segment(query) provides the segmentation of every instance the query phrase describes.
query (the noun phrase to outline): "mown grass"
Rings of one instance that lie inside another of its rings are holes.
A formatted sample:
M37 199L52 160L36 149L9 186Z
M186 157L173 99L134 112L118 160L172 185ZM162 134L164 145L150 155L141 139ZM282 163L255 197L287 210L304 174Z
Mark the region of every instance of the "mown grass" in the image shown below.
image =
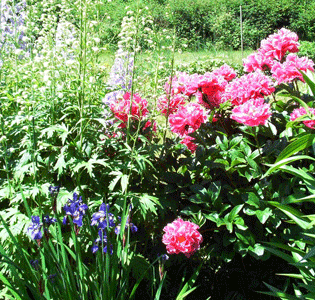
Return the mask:
M207 60L216 58L217 59L222 59L226 61L228 63L235 63L242 64L242 59L247 57L249 54L253 52L253 50L244 50L243 53L240 51L234 51L230 50L222 51L208 51L204 50L196 52L192 51L185 51L181 53L175 53L175 64L188 63L198 60L202 61L203 60Z

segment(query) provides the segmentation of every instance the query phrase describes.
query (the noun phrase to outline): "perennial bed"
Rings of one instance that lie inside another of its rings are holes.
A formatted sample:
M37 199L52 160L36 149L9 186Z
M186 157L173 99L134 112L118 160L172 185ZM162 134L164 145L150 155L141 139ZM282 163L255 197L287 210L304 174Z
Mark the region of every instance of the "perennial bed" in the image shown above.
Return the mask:
M82 13L78 27L63 19L57 22L68 28L50 45L38 37L30 47L24 40L8 50L12 58L1 68L1 143L3 149L0 185L1 206L0 219L1 288L0 299L262 299L299 299L299 294L314 300L314 198L315 186L314 169L315 109L314 105L315 83L313 79L314 63L310 58L296 56L300 46L297 34L284 27L262 41L259 49L245 58L243 68L236 69L223 62L204 73L177 71L174 64L175 40L168 39L168 46L146 11L128 11L124 20L114 64L108 74L102 74L104 68L94 53L100 40L93 36L93 22L88 24L84 15L89 9L87 1L79 1L78 10ZM140 47L151 49L152 61L141 65ZM166 54L170 55L169 67L160 67ZM21 6L15 13L16 18L25 7ZM151 38L141 36L144 32Z

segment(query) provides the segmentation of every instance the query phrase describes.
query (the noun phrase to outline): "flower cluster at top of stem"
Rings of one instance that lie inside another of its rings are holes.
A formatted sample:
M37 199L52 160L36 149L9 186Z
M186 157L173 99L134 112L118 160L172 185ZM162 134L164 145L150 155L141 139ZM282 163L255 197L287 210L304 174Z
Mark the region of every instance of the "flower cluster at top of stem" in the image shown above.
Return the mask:
M27 41L28 39L25 34L26 32L25 21L27 17L25 7L26 9L26 2L24 1L16 4L12 1L8 0L2 0L0 6L0 32L1 36L0 45L0 53L6 52L7 55L13 51L20 55L24 49L25 52L27 49ZM1 67L3 63L1 59L0 65Z

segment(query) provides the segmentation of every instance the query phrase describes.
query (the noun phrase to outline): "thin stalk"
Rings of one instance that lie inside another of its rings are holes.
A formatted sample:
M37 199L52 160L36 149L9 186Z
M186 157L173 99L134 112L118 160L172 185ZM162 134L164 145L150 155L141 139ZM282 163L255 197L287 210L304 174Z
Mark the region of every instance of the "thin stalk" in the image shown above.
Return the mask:
M176 33L176 29L174 25L173 32L173 37L172 52L171 69L171 73L169 89L167 97L167 111L165 125L165 129L163 137L163 144L165 144L167 129L168 127L169 111L170 100L172 95L171 94L172 87L172 83L174 72L175 51Z
M133 62L131 76L131 90L130 101L129 112L127 122L127 133L126 140L127 144L129 144L130 126L130 122L132 107L133 101L134 87L135 69L137 54L138 48L137 50L138 44L138 38L139 26L139 22L138 17L139 19L139 12L138 14L139 9L137 8L136 20L135 22L136 26L136 30L134 38L133 51ZM128 69L129 61L129 57L128 59L128 63L127 67Z
M9 198L11 199L12 194L11 187L11 182L9 174L9 166L7 154L8 153L8 149L6 141L5 131L4 126L4 121L3 116L2 105L0 105L0 109L1 125L1 133L3 138L1 140L4 147L4 157L5 171L7 179L9 190Z

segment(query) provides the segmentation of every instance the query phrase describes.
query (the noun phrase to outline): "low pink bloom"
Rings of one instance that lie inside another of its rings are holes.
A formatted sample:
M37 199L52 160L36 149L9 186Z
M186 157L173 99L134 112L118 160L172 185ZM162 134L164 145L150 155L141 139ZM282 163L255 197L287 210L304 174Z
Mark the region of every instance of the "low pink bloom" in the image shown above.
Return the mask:
M286 58L286 59L283 63L277 62L275 63L271 69L272 75L276 80L277 84L284 83L289 83L296 79L298 79L304 82L304 80L302 74L298 71L300 70L304 72L308 71L306 70L314 71L314 62L306 57L299 57L294 54L289 54Z
M304 107L300 107L302 108L298 108L294 109L290 116L290 121L293 121L302 116L308 115ZM315 120L303 120L303 124L308 127L312 129L315 129ZM315 109L313 108L309 108L309 112L315 116Z
M119 99L109 105L116 118L122 121L123 122L121 127L125 127L127 123L129 114L130 114L132 119L140 120L148 114L148 110L147 107L148 103L147 100L141 98L137 93L133 95L132 105L131 108L131 113L130 110L130 102L131 94L128 92L124 94L123 99Z
M226 81L230 81L235 78L237 74L233 68L226 64L224 64L219 68L213 71L212 74L215 76L222 76Z
M199 226L189 221L184 221L180 218L179 218L165 226L163 230L166 233L163 235L162 242L166 245L167 253L170 254L177 254L181 253L185 254L185 256L189 258L193 253L200 249L200 245L203 240L202 235L198 232Z
M222 96L224 92L227 85L227 81L225 80L223 76L215 75L212 73L207 72L203 75L199 75L198 91L200 91L203 93L201 94L197 92L196 94L199 104L201 104L207 108L213 109L214 107L218 107L221 102L222 104Z
M206 122L207 118L207 114L199 104L195 103L188 103L187 105L181 108L175 113L169 116L169 120L170 126L172 131L182 137L197 130L201 125L201 124Z
M271 35L266 39L261 41L261 46L259 50L266 58L276 59L280 61L283 59L287 52L294 53L299 51L298 46L299 48L298 38L297 34L286 29L282 28L276 33Z
M194 153L196 151L197 147L197 145L191 141L195 140L194 139L194 138L188 135L179 143L186 145L186 147L192 152L190 153Z
M261 71L257 70L257 71L244 75L239 78L235 79L227 85L224 95L222 96L222 100L225 101L231 100L232 105L239 105L244 103L252 99L262 98L269 95L275 91L274 84L271 79L262 73Z
M252 72L257 70L261 70L263 71L271 68L271 67L273 63L272 59L266 57L266 56L259 52L256 52L251 54L245 59L243 59L244 71L247 72Z
M176 94L172 96L170 96L169 105L168 103L168 99L166 95L161 96L158 100L157 107L160 112L165 115L167 115L167 111L170 114L176 113L179 108L186 104L186 100L184 95L180 94Z
M270 105L266 103L264 103L264 99L256 99L248 101L247 102L234 108L232 111L231 118L236 121L245 125L249 126L253 126L266 125L266 123L268 119L271 115Z
M190 75L184 72L177 72L176 75L169 79L166 83L164 87L164 89L167 95L170 93L170 83L171 85L171 95L181 94L180 93L185 95L190 96L196 92L198 88L198 81L199 75L197 74Z

